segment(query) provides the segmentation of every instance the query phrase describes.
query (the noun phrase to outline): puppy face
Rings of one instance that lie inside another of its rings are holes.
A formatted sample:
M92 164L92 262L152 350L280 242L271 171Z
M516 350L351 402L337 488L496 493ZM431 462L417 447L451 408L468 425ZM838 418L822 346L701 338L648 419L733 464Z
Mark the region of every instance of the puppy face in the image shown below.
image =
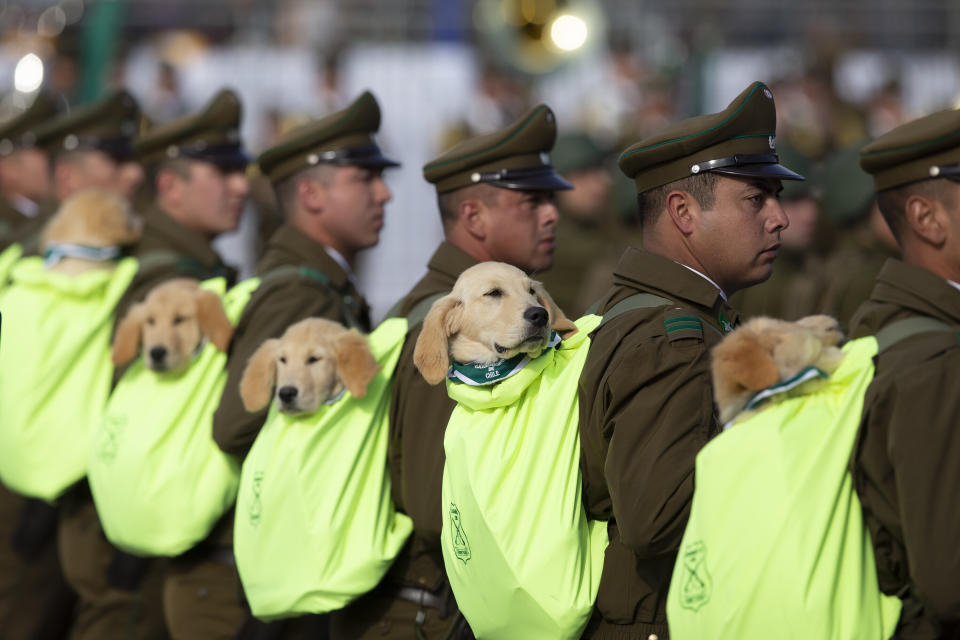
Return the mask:
M130 245L139 240L142 230L142 222L130 209L129 204L120 197L98 189L85 189L66 199L44 229L42 243L45 248L53 244L74 244L98 248Z
M267 340L253 355L247 365L240 383L240 395L248 411L258 411L274 399L278 410L287 413L315 412L326 400L338 396L345 388L356 398L364 397L368 385L380 368L370 351L364 336L326 319L309 318L290 326L281 338Z
M461 274L450 294L434 303L426 318L415 348L414 361L424 378L433 385L440 382L446 374L450 357L461 363L491 364L500 359L510 358L520 353L538 354L547 344L552 328L561 332L576 332L576 326L566 318L540 283L530 279L523 271L504 263L486 262L472 267Z
M722 422L727 422L736 416L756 392L790 378L809 366L814 366L829 374L835 370L842 358L842 353L838 346L844 338L836 320L828 316L809 316L796 322L791 322L763 317L753 319L726 337L712 352L712 367L714 394Z
M157 372L181 370L186 367L205 336L221 351L226 351L233 331L223 309L220 298L215 293L199 288L197 280L175 279L159 285L150 291L142 303L134 305L118 326L113 347L113 360L115 365L122 365L134 360L141 345L147 367Z

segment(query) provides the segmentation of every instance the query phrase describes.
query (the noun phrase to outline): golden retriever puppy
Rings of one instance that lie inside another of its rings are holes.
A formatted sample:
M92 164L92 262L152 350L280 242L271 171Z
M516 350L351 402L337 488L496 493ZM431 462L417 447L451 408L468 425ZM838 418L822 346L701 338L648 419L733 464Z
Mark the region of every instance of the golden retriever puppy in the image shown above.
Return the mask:
M790 378L809 366L814 366L829 374L834 371L842 358L839 346L844 338L836 320L830 316L816 315L792 322L763 317L754 318L727 336L712 352L712 371L715 400L719 408L721 422L726 423L732 419L744 408L755 393Z
M488 365L521 353L537 354L548 344L552 329L568 335L576 332L576 325L564 315L540 283L531 279L521 270L505 263L485 262L469 268L460 275L451 293L435 302L426 317L414 350L414 363L428 383L437 384L446 377L452 357L455 362Z
M112 348L112 360L115 366L126 365L137 357L142 343L146 367L158 372L179 370L187 366L205 337L219 350L225 352L232 337L233 329L225 313L220 297L214 292L200 288L198 280L179 278L166 281L150 290L143 302L133 305L118 325Z
M274 397L278 411L289 413L313 412L330 399L337 398L347 389L354 398L363 398L370 382L381 368L372 355L365 337L355 330L349 330L334 321L317 318L309 318L289 326L281 337L265 341L250 358L240 380L240 395L246 409L252 412L263 409Z
M41 244L49 269L73 275L79 274L92 269L113 269L114 260L120 257L122 247L136 243L141 238L142 222L131 210L129 204L119 196L97 189L86 189L75 194L65 200L56 213L47 223L42 233Z

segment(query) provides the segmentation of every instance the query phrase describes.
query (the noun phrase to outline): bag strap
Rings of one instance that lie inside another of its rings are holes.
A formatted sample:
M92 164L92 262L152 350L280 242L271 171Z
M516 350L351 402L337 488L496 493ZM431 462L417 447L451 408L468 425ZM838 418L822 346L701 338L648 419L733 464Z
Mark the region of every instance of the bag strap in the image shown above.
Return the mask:
M138 270L142 272L173 267L177 272L195 277L201 280L205 280L212 277L226 277L229 283L231 279L230 273L227 268L222 265L218 265L212 270L206 268L197 261L171 251L157 250L146 254L138 259Z
M422 324L425 318L433 304L442 297L446 296L450 292L442 292L427 297L415 305L407 315L408 327L408 331Z
M298 278L314 282L340 298L347 292L337 290L331 283L329 277L321 271L311 267L294 265L281 265L270 270L260 276L260 287L271 285L284 280ZM363 328L347 304L341 304L342 318L347 327L358 329Z
M649 293L638 293L621 300L602 315L602 320L595 331L610 321L626 312L638 309L652 308L667 305L674 304L674 302L666 298ZM594 313L599 307L599 302L591 306L587 313Z
M950 325L946 322L929 317L913 317L899 320L888 325L877 332L875 338L878 344L878 353L882 353L904 339L923 333L934 332L957 332L957 328ZM960 332L957 337L960 339Z

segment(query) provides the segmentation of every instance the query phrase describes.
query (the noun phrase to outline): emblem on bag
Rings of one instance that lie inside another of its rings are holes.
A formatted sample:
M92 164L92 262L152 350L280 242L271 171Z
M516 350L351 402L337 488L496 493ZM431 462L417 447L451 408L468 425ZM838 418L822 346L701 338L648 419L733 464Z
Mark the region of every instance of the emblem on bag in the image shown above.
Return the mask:
M470 546L466 535L463 529L459 509L454 503L450 503L449 515L452 529L451 536L455 556L466 564L471 557Z
M681 550L681 554L684 572L681 585L680 605L685 608L696 611L708 602L712 594L712 579L706 567L706 556L707 550L705 544L701 541L696 541L684 546Z
M127 416L107 415L104 419L102 434L97 452L98 457L105 462L111 462L115 459L118 449L120 435L127 423Z
M261 497L262 483L265 475L263 471L258 471L253 474L252 492L253 496L249 508L249 521L252 526L258 526L261 520L262 508Z

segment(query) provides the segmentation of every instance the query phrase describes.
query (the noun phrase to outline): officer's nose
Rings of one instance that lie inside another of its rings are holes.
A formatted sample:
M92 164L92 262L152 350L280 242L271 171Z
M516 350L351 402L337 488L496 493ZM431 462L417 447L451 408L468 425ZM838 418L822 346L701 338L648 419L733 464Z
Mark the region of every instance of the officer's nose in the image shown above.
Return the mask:
M538 307L529 307L524 313L524 319L531 323L534 327L544 327L546 324L549 317L545 308L537 306Z
M161 364L164 360L167 354L167 349L162 346L154 346L149 351L149 355L152 362L156 364Z
M282 387L278 390L278 395L281 401L286 404L290 404L294 400L298 394L298 389L295 387L287 385Z

